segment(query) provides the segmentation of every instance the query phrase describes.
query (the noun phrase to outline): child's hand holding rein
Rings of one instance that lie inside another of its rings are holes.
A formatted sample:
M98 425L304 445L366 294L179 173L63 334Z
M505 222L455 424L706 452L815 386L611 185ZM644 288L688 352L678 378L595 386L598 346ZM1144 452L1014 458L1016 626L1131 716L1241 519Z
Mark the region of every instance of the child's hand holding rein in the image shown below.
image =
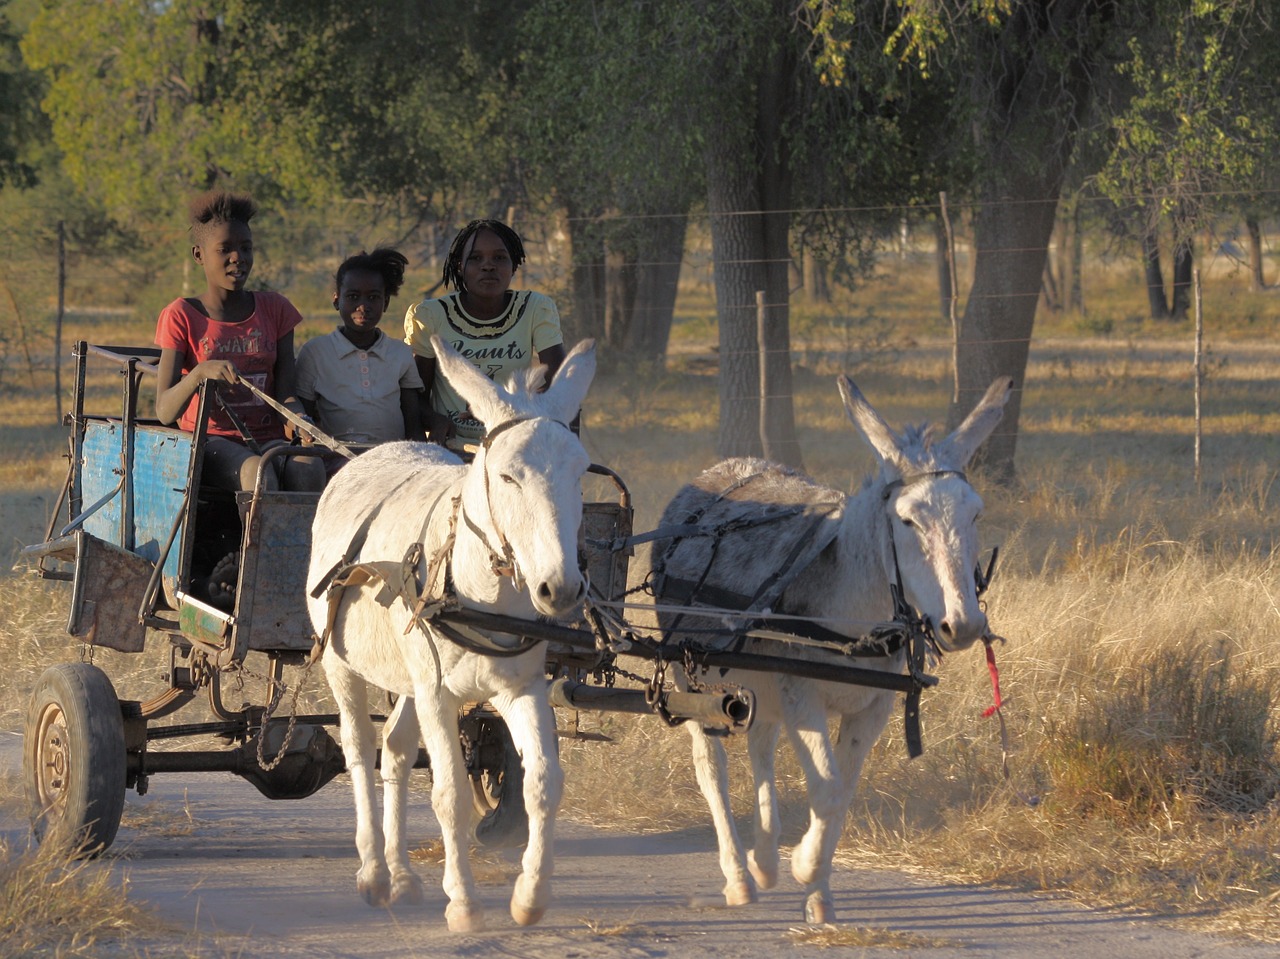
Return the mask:
M194 377L194 382L198 384L210 379L228 382L235 382L238 375L237 369L233 363L227 360L212 359L201 362L194 367L189 375Z

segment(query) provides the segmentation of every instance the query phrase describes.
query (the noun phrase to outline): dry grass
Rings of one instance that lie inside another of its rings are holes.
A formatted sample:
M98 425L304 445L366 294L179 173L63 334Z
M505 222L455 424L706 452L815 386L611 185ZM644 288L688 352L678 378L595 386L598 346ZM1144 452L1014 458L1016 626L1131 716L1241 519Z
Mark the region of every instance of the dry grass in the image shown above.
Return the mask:
M481 885L497 886L510 884L519 875L520 869L519 862L496 851L484 850L476 846L472 846L469 853L469 859L476 882ZM442 840L434 838L408 850L410 861L442 870L445 862L445 850Z
M102 956L136 931L144 915L123 896L117 880L109 872L70 858L68 848L51 841L30 852L13 849L0 839L0 959L43 956Z
M818 926L799 927L789 930L786 939L796 945L823 948L882 948L906 950L919 949L958 948L962 943L942 938L921 936L883 928L865 927L825 924Z
M650 930L642 924L626 921L620 922L605 922L588 918L580 917L578 920L590 935L609 938L631 938L650 935Z

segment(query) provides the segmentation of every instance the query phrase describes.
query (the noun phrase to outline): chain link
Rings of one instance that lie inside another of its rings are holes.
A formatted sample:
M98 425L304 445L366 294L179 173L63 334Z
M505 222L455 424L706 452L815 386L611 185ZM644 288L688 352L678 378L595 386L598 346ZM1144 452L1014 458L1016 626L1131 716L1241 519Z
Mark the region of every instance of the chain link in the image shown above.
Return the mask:
M245 678L264 680L268 685L268 700L260 721L256 751L256 759L260 768L267 772L274 770L283 760L296 728L298 703L302 690L314 664L313 658L308 660L293 689L288 720L282 743L276 755L268 762L265 757L265 741L269 722L288 688L288 684L257 673L242 665L235 673L238 690L243 690Z

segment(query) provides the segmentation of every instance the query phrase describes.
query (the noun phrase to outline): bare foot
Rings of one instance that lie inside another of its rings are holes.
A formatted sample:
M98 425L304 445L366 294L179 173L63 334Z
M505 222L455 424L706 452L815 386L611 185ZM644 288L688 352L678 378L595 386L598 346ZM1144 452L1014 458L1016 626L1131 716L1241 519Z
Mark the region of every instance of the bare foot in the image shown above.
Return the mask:
M233 551L225 555L214 567L207 582L207 592L211 605L227 611L234 609L239 569L239 554Z

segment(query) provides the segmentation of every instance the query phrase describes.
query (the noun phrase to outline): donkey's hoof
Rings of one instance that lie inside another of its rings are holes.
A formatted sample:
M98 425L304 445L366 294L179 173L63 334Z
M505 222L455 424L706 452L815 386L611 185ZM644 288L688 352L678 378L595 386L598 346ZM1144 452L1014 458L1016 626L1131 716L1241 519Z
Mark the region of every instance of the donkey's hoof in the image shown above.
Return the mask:
M527 873L523 873L517 878L510 901L510 913L515 922L523 926L535 924L544 917L550 900L549 887L545 882L539 883L532 880Z
M536 924L544 917L547 911L545 907L529 907L518 904L513 900L510 907L512 917L516 923L522 926L527 926Z
M445 915L448 928L450 932L459 933L467 933L483 931L485 927L483 912L479 907L450 903L446 908Z
M748 868L759 889L766 890L774 888L778 882L779 869L777 860L763 865L757 861L753 852L748 854Z
M820 892L815 892L810 894L805 903L805 922L811 925L823 925L833 923L835 919L835 911L832 901L827 896Z
M749 880L727 884L724 889L725 902L727 906L734 907L752 904L757 901L757 894L754 886Z
M371 869L367 871L362 868L357 874L357 889L361 896L368 905L375 907L384 907L391 902L391 887L389 874L384 870Z
M390 901L393 905L407 905L412 906L421 905L425 900L424 888L421 879L412 872L395 877L391 884Z

